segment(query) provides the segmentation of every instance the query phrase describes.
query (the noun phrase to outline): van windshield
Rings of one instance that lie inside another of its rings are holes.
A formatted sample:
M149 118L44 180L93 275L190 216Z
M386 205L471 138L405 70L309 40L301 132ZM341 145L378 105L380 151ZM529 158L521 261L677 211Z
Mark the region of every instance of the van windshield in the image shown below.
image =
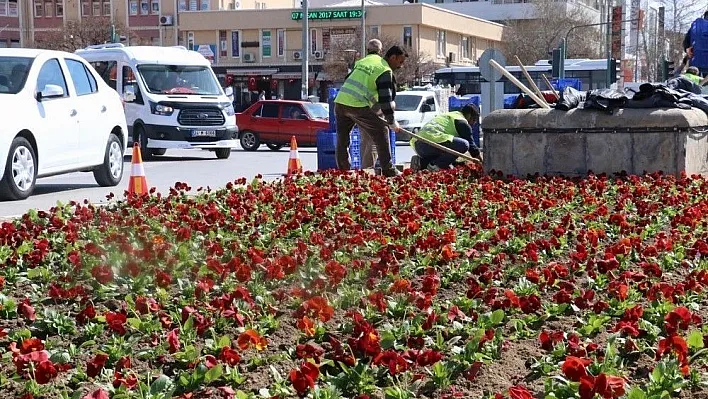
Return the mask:
M421 96L416 95L412 95L400 94L401 95L396 95L395 100L396 107L395 108L396 111L414 111L418 110L418 107L421 101Z
M139 65L138 70L150 93L161 94L213 95L222 95L221 89L212 72L209 67L197 66L161 65Z

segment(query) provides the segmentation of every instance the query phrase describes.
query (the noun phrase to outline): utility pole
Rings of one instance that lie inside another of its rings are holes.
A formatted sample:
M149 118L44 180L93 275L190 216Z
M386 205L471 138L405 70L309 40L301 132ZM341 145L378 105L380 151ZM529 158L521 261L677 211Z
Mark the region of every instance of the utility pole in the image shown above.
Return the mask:
M361 50L360 57L363 57L362 58L366 56L366 41L365 20L365 0L361 0L361 14L362 12L361 21L361 33L362 31L361 37L362 41L361 46Z
M307 100L309 93L309 75L308 77L310 48L309 43L309 14L308 0L302 0L303 15L302 22L302 49L303 53L302 68L302 75L301 98L303 100Z

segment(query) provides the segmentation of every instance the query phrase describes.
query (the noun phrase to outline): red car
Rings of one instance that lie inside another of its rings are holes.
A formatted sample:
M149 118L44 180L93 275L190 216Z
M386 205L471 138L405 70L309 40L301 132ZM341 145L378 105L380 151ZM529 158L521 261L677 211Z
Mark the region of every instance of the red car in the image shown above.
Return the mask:
M255 103L243 112L236 114L236 123L239 128L240 143L245 151L255 151L264 143L272 150L276 151L290 143L291 137L295 136L299 146L316 146L316 131L329 128L329 114L327 110L322 104L303 101L277 100L263 100Z

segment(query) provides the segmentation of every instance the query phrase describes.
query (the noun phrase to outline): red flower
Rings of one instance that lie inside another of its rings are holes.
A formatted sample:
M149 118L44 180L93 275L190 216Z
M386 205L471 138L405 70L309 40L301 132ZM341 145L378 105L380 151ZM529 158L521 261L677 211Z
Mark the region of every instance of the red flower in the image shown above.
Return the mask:
M315 296L302 303L300 307L296 313L296 317L308 316L312 318L320 319L321 322L326 322L332 318L334 314L334 310L333 308L324 297L319 296Z
M125 314L112 312L108 311L105 315L106 322L109 328L120 335L124 335L126 332L125 325L127 318Z
M429 349L424 351L416 358L416 362L419 366L423 367L435 364L436 363L441 360L443 356L441 352Z
M90 320L94 319L96 316L96 312L94 307L93 304L89 303L83 310L79 312L76 316L77 323L82 324L84 324Z
M177 352L180 348L179 334L179 330L177 329L172 329L167 335L167 340L169 347L169 353L173 353Z
M586 367L593 362L589 359L585 359L572 356L568 356L563 363L561 368L563 373L569 380L577 382L583 377L588 375L587 372Z
M527 314L533 313L541 309L541 304L540 299L536 294L532 294L527 296L523 296L519 298L520 305L521 311Z
M602 373L595 377L589 375L581 378L580 383L579 391L581 399L593 399L596 394L605 399L609 399L618 398L624 395L625 391L625 382L623 378Z
M87 375L91 378L96 377L103 369L108 358L107 354L97 354L93 360L87 362Z
M681 306L674 309L665 316L665 329L669 335L673 335L677 333L679 329L686 330L691 322L693 314L684 306Z
M318 365L320 362L320 358L324 353L324 349L316 344L311 344L298 344L296 347L296 353L297 357L304 360L309 359L313 359Z
M509 397L512 399L534 399L534 397L531 392L526 389L526 388L520 385L516 385L509 388Z
M219 360L231 366L234 366L240 362L241 358L237 351L227 346L228 347L223 347L219 355Z
M408 364L404 358L397 352L393 350L388 350L380 353L374 358L373 363L376 365L383 365L387 367L391 375L395 375L399 373L407 370Z
M330 282L332 286L336 286L346 277L347 273L347 269L342 265L338 262L334 260L330 260L325 266L325 274L330 278Z
M125 368L130 368L131 366L131 362L130 357L126 356L123 356L117 361L114 367L115 371L121 371Z
M671 337L662 339L659 341L658 348L656 355L658 360L662 358L664 354L669 353L675 353L679 361L682 365L687 364L688 354L688 349L686 341L680 336L675 335Z
M100 283L105 285L112 281L113 281L114 277L112 267L105 265L94 266L91 270L91 275Z
M237 344L241 350L245 350L252 346L253 346L260 351L264 349L267 345L267 338L263 337L256 331L252 329L250 329L241 334L240 334L237 340Z
M29 298L25 298L19 305L18 307L24 318L32 322L36 320L35 309L30 305L30 301Z
M291 370L289 377L292 384L295 389L300 396L304 396L308 389L314 388L317 379L319 375L319 368L315 364L308 362L303 362L299 369Z
M310 320L307 316L303 316L303 317L297 320L297 326L306 336L311 337L315 335L315 326L312 320Z
M55 364L49 360L45 360L36 365L34 372L34 377L37 383L41 384L45 384L50 382L53 378L57 376L59 371Z
M109 399L109 395L108 394L104 389L100 388L91 393L86 395L81 398L84 399Z

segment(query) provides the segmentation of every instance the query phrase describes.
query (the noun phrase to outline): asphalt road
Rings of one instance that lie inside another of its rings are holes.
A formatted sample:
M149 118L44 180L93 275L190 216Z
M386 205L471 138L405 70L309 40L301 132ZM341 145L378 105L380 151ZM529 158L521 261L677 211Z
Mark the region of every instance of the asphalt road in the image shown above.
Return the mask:
M251 179L260 174L267 180L277 179L287 171L289 152L287 147L275 152L263 147L257 152L246 152L239 148L234 150L228 160L218 160L212 152L197 150L168 150L165 155L144 163L146 177L149 186L156 187L158 191L165 193L178 181L188 183L195 192L198 187L222 187L228 183L242 177ZM128 186L130 174L131 158L129 154L125 159L125 171L121 183L115 187L103 188L96 184L92 173L75 173L39 179L33 195L24 201L0 202L0 218L5 219L21 215L32 209L46 210L56 205L58 201L65 203L87 199L94 203L105 203L107 195L112 192L120 199ZM317 171L317 148L299 148L299 154L304 170ZM399 143L396 152L396 158L399 163L410 160L413 151L407 145Z

